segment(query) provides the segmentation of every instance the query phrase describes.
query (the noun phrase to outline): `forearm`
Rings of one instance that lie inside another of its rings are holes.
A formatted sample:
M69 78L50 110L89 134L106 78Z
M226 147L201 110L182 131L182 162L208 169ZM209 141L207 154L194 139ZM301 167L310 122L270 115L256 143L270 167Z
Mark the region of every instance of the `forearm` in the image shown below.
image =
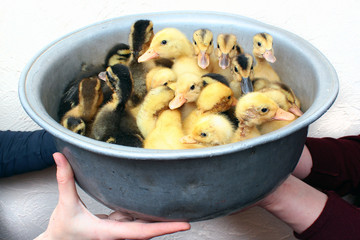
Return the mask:
M292 175L287 178L284 183L277 188L274 192L261 201L259 205L286 223L297 233L301 233L313 224L319 216L324 208L327 200L327 195L313 188Z
M54 163L52 155L56 150L53 138L50 134L43 130L39 130L37 131L27 132L5 131L0 131L0 177L5 177L17 174L41 169L53 165Z

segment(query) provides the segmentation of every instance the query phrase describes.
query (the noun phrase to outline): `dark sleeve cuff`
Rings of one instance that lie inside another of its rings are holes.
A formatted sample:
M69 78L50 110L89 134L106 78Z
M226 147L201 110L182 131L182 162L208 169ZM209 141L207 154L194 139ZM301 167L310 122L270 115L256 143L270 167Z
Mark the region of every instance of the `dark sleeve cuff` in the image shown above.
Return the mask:
M335 193L333 192L326 192L328 196L327 202L322 212L316 221L307 229L303 233L299 234L294 232L295 237L299 239L316 240L324 240L322 239L330 240L335 239L333 240L343 239L352 240L359 239L360 233L360 210L355 207L344 200Z
M22 173L43 169L55 164L52 155L52 154L57 151L55 146L54 137L44 130L39 130L37 131L28 132L12 131L0 131L0 177L6 177Z
M337 139L331 138L307 138L306 145L308 147L312 157L313 165L310 175L303 180L310 185L325 190L331 190L342 196L351 193L355 194L360 193L359 185L360 181L360 136L350 136Z

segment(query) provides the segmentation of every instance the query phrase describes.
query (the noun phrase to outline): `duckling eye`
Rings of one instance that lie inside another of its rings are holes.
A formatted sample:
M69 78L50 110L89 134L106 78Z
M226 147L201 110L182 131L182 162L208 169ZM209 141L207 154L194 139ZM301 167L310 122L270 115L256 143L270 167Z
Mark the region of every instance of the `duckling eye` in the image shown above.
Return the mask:
M231 96L227 96L229 97L226 99L230 100L231 98Z
M168 82L166 82L162 85L167 86L168 84Z
M235 44L232 48L233 51L235 48Z
M167 40L162 40L161 44L164 45L168 44L167 43Z
M213 41L211 40L209 44L210 45L212 45Z
M219 44L217 44L217 48L220 48Z
M194 39L193 43L194 41L194 45L197 45L196 41Z
M234 67L234 70L237 74L238 72L238 68L236 67Z
M195 88L195 85L193 85L189 88L192 90L196 89Z
M262 107L261 112L264 113L268 112L269 109L267 108L263 108Z
M200 135L202 136L200 137L206 137L207 135L207 134L202 132Z
M259 42L257 43L260 48L262 44L261 43L261 42Z

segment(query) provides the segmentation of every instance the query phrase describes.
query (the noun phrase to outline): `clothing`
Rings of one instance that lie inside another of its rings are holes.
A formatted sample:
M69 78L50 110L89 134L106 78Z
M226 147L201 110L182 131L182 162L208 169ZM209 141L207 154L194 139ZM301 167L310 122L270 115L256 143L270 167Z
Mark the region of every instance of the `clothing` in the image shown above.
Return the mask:
M39 130L30 132L10 131L0 131L0 177L6 177L22 173L38 170L40 170L55 164L52 154L57 151L52 135L44 130Z
M309 176L304 181L309 184L324 191L328 196L328 200L322 212L316 221L306 230L300 234L294 233L297 238L301 239L318 240L345 239L349 240L354 239L360 239L360 210L342 199L339 195L352 194L360 195L360 135L358 136L348 136L337 139L331 138L308 138L306 144L311 154L313 162L313 167Z

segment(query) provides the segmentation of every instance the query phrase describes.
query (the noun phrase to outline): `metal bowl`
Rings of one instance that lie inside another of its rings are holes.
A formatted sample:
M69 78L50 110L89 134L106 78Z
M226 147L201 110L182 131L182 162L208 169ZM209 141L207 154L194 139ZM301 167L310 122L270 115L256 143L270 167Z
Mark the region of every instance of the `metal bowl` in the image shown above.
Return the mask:
M282 182L293 170L297 163L307 136L308 125L324 114L334 101L338 92L338 80L335 70L326 58L310 44L296 35L275 27L250 19L236 15L212 12L193 12L167 12L125 16L97 23L69 34L49 45L31 60L22 73L19 84L19 93L22 105L31 118L55 137L58 150L66 155L74 171L78 185L94 198L111 209L130 213L137 217L158 221L173 220L199 221L226 215L242 209L264 197ZM256 138L236 143L209 148L189 150L153 150L128 147L100 142L74 133L64 128L58 123L57 114L60 98L65 87L81 70L82 64L93 65L102 64L106 53L116 43L127 42L130 27L137 19L149 19L153 21L155 32L165 27L175 27L180 29L191 39L193 31L199 28L210 28L215 35L226 32L235 34L246 52L251 52L253 35L259 32L267 32L273 36L275 53L277 60L273 65L285 83L291 86L302 103L302 110L306 113L289 125L281 129Z

